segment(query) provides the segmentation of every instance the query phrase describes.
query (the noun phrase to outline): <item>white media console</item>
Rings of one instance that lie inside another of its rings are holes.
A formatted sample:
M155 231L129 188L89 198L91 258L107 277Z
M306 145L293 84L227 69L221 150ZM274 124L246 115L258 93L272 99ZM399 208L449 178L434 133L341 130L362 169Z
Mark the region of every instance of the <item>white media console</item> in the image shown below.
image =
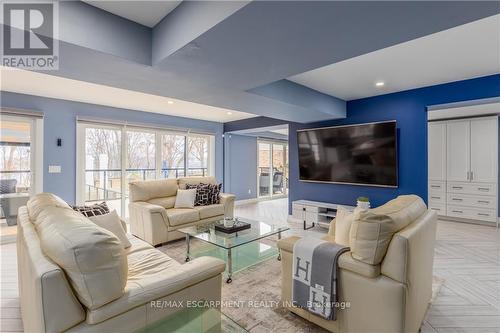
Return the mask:
M316 225L328 228L332 219L335 218L338 207L342 207L348 210L352 210L356 207L338 204L304 200L292 201L292 216L288 219L293 222L303 223L304 230L312 228Z

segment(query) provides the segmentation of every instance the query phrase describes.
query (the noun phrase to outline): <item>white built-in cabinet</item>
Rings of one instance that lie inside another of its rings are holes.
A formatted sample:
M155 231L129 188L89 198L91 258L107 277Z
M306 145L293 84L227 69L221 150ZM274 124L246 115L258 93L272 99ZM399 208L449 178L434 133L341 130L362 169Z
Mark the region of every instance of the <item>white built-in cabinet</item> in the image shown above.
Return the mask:
M437 211L438 215L469 220L478 220L498 224L498 141L499 137L497 116L433 121L428 123L428 198L429 208Z
M443 153L446 155L447 163L447 167L446 180L451 181L469 181L470 161L470 121L451 121L446 123L446 144L447 150Z
M428 160L428 174L429 180L434 180L438 181L447 179L446 178L446 123L438 122L433 122L428 124L428 154L434 158Z

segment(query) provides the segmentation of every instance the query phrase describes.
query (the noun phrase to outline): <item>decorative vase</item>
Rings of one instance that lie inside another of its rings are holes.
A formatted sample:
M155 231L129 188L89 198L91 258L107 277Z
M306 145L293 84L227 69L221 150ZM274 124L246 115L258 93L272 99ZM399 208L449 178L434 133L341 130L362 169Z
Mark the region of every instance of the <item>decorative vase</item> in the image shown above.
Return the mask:
M235 222L233 218L226 218L228 217L224 218L224 227L228 228L232 228L234 226Z
M357 203L357 207L363 210L368 210L370 207L370 202L368 201L359 201L358 199Z

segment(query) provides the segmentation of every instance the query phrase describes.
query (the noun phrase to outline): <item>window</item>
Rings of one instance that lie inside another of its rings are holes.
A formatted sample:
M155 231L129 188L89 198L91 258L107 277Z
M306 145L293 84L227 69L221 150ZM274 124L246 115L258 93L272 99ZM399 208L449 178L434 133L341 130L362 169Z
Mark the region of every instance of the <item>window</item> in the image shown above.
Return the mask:
M84 146L83 153L79 151L79 156L77 176L78 177L77 202L89 204L105 201L123 217L128 217L128 191L129 183L133 181L164 178L175 178L187 176L204 176L213 175L214 169L212 165L215 137L210 135L192 134L144 128L93 124L80 122L78 126L78 147Z
M173 134L163 134L162 137L162 148L161 152L162 156L161 175L164 178L176 178L185 176L185 143L186 137L181 135Z

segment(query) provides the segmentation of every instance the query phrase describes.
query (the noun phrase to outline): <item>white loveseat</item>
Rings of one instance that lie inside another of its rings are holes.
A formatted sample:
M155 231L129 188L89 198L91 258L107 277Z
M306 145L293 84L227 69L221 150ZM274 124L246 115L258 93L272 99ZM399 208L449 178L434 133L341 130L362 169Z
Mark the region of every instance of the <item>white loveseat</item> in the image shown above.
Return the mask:
M221 301L221 274L225 268L225 263L219 259L208 257L201 257L187 263L180 264L155 248L131 235L127 235L132 245L125 249L119 239L112 233L96 225L79 213L74 211L62 200L51 194L43 193L32 198L26 206L20 208L18 216L18 230L17 243L19 287L22 318L25 332L133 332L149 324L172 314L182 308L158 307L159 302L186 301Z
M188 208L174 208L178 188L185 189L187 184L217 184L215 177L185 177L185 178L142 181L132 182L129 187L130 199L129 209L131 233L154 246L166 242L184 237L186 235L176 230L184 227L216 221L226 217L233 217L235 196L231 194L220 193L220 204L204 206L196 206L192 209Z

